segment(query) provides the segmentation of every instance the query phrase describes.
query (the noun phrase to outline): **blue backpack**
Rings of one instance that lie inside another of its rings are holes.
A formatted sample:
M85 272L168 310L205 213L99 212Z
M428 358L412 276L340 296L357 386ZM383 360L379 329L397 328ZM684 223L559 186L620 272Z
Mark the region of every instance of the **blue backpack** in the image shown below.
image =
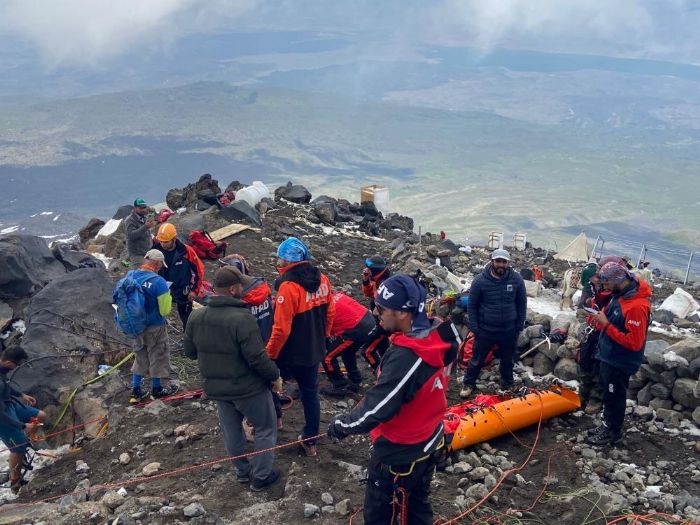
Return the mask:
M134 278L134 271L129 271L124 278L118 281L113 292L113 302L116 307L115 318L115 322L122 333L129 336L135 337L144 331L147 325L147 315L145 307L145 297L143 289L143 284L153 277L148 276L144 279L138 279Z

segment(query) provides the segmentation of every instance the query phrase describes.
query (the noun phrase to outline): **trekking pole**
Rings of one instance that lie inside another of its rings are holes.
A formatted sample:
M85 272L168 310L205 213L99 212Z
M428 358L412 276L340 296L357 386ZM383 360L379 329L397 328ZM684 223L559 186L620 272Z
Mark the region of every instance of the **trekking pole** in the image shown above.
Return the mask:
M551 342L549 338L545 334L545 339L533 347L531 348L520 356L521 359L526 357L546 342L548 346L548 349L551 349Z

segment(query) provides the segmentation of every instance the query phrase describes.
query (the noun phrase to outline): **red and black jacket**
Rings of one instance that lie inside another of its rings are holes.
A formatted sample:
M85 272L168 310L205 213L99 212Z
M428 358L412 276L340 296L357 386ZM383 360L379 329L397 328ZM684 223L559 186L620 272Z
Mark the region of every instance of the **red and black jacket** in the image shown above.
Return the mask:
M271 292L269 285L261 278L254 278L253 282L246 288L243 291L241 299L249 306L251 313L255 318L259 327L263 343L267 343L270 338L273 324L273 304Z
M162 277L171 282L170 291L173 298L176 302L184 302L189 292L199 293L204 279L204 266L200 259L192 247L176 239L175 248L169 251L164 249L157 240L153 244L153 248L163 252L167 267L162 267L159 273Z
M270 358L277 361L278 365L303 366L317 366L325 356L325 339L329 336L335 313L335 304L332 297L331 284L327 277L307 261L302 261L279 269L280 276L276 282L277 293L274 310L274 321L270 338L266 346L267 352Z
M614 294L605 311L608 322L602 326L598 344L597 359L632 375L639 369L642 363L650 318L650 300L652 293L650 285L642 280L634 280L627 288L618 293Z
M335 314L331 330L331 336L337 337L341 337L345 340L360 342L369 340L370 334L376 329L376 323L374 318L370 311L364 306L347 295L341 292L334 292L333 296L335 304Z
M337 424L347 434L359 434L369 432L373 445L373 455L383 463L390 465L401 465L410 463L428 455L437 449L443 442L443 420L447 405L446 392L448 384L446 368L456 357L457 345L451 330L448 322L417 334L395 334L391 336L391 345L382 359L377 376L377 382L350 413L340 416Z

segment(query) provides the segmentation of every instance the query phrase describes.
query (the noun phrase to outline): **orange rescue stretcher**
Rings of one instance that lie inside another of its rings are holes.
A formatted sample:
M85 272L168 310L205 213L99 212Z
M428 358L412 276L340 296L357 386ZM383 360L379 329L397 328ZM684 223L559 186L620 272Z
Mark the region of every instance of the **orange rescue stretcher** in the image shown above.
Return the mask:
M578 410L581 405L578 395L572 390L566 387L558 385L553 385L545 390L535 390L524 395L511 398L485 406L471 405L466 402L464 412L459 415L459 423L454 432L451 440L450 449L455 450L465 448L538 423L551 418ZM446 416L454 418L455 413L459 413L459 406L450 408Z

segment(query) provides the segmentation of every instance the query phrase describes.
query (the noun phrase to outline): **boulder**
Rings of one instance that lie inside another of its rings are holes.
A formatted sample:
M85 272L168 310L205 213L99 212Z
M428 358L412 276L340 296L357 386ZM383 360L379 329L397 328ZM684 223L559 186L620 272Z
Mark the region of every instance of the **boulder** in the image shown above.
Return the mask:
M694 409L700 406L700 399L694 395L694 391L698 382L697 380L688 378L680 378L675 381L672 392L672 396L675 401L685 407L690 409Z
M170 209L175 210L184 207L185 202L184 193L183 189L177 188L173 188L168 191L166 195L166 203Z
M180 208L185 207L189 209L195 208L199 200L205 200L211 205L216 196L222 193L217 180L212 178L211 174L203 174L196 183L192 183L181 189L177 188L169 190L166 196L166 202L169 208L174 211Z
M381 222L380 227L387 230L399 230L407 232L412 232L414 227L414 222L412 218L403 216L396 213L390 213L386 216L385 220Z
M688 363L700 357L700 341L688 338L680 341L668 347L667 352L673 351L677 355L685 359Z
M307 204L311 201L312 195L303 185L294 185L289 181L286 186L282 186L277 188L274 193L275 200L283 199L292 202L300 204Z
M534 357L533 366L533 373L536 375L543 376L552 373L554 370L555 366L553 361L543 353L537 352Z
M329 225L335 225L338 211L337 205L335 199L326 196L322 196L312 200L311 206L314 213L320 219L322 223Z
M246 201L234 201L231 205L223 207L219 210L219 216L233 222L244 222L258 226L262 226L262 220L257 210L249 205Z
M671 391L668 387L661 383L654 383L650 389L650 393L653 397L661 399L669 399L671 395Z
M565 381L577 379L578 377L578 370L576 361L572 359L566 358L561 358L556 364L554 370L554 375L559 378Z
M56 260L43 238L27 235L10 235L0 239L0 291L0 299L20 299L29 297L41 289L51 280L65 274L66 270L60 262Z
M673 324L674 318L675 317L673 313L667 310L657 310L653 312L653 320L660 323L668 325Z
M688 368L689 376L692 377L698 377L699 374L700 376L700 358L696 358L689 363Z
M6 327L14 317L13 309L9 305L2 301L0 301L0 332L4 331Z
M650 365L645 363L641 365L640 369L640 373L644 379L653 382L660 382L661 378L660 373L656 370Z
M637 400L639 404L647 407L653 398L651 391L652 383L648 383L647 385L640 389L637 393Z
M669 399L662 399L654 398L649 402L649 406L655 410L663 409L670 410L673 408L673 401Z
M62 263L67 272L73 271L82 268L98 268L105 267L103 263L88 253L78 250L71 249L70 246L63 244L55 244L51 250L55 258Z
M672 410L664 408L657 408L656 410L657 418L661 420L667 426L675 428L679 426L682 420L682 416L679 412Z
M651 341L648 341L645 348L645 359L651 366L660 371L664 369L664 360L663 356L669 346L668 342L661 340L655 340Z
M696 425L700 426L700 406L696 408L695 409L692 414L692 419Z
M366 202L361 204L361 213L366 219L373 220L377 219L382 218L381 211L380 213L373 202Z
M132 213L133 209L133 205L123 205L118 208L112 218L114 220L121 220L127 217Z
M225 192L236 192L241 189L245 187L245 185L240 182L236 180L235 180L230 183L229 183L224 191Z
M563 333L567 333L573 321L575 321L575 313L561 313L554 317L550 325L552 331L559 330L563 332Z
M79 238L81 243L85 245L91 239L95 238L98 232L106 223L100 219L96 218L92 218L79 232Z
M79 269L56 278L32 298L26 309L26 330L22 342L31 359L48 355L59 355L74 354L80 358L38 359L29 367L23 367L16 370L13 377L23 391L28 391L37 397L41 406L60 403L59 397L68 390L95 376L97 364L115 364L131 350L133 343L125 338L116 328L111 300L114 283L104 267ZM99 392L95 390L89 394L99 406Z

